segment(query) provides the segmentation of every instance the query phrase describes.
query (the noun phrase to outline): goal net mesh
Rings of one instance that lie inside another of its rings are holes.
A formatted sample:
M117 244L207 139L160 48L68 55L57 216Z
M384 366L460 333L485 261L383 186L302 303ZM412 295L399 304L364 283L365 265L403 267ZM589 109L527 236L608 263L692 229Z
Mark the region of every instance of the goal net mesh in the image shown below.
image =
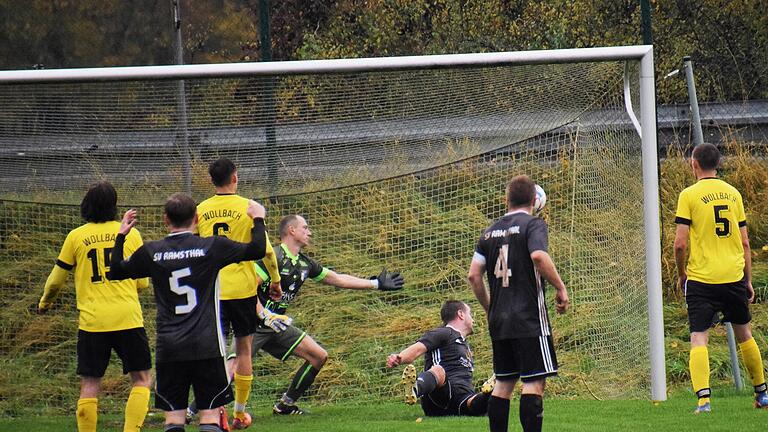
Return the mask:
M475 380L482 383L492 371L491 350L484 314L465 281L474 247L484 228L505 213L504 184L515 174L527 173L546 190L549 202L542 216L549 224L550 252L570 292L573 307L568 314L555 317L551 286L547 293L561 375L548 383L548 393L570 397L642 397L648 395L649 373L640 139L625 109L624 78L627 69L632 95L638 98L638 63L612 62L480 67L209 79L0 85L0 412L12 413L32 407L72 408L78 393L76 362L77 313L71 277L50 313L36 316L34 309L67 232L80 225L79 204L89 184L105 178L118 188L120 212L133 207L140 211L139 229L146 240L162 238L161 205L170 193L187 190L199 201L214 193L206 170L209 162L224 155L238 165L240 195L259 199L268 209L268 228L275 242L280 216L295 213L305 216L314 234L308 253L328 268L364 277L379 273L383 267L404 273L405 290L389 293L338 289L309 281L287 313L330 353L328 361L307 395L310 403L396 399L400 370L386 370L385 359L440 323L439 308L446 299L461 299L471 304L476 318L475 333L469 340L474 352ZM261 352L255 361L251 407L279 397L302 361L294 357L282 363ZM104 403L121 410L129 384L115 357L104 378ZM141 295L149 340L154 338L154 305L151 288Z

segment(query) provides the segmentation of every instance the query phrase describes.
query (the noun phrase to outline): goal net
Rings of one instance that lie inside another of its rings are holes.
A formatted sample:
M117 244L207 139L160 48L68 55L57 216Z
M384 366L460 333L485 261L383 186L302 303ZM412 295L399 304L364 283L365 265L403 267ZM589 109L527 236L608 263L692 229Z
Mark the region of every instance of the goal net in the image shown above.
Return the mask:
M240 195L259 199L268 208L268 228L275 242L279 217L297 212L307 218L314 237L308 253L328 268L362 277L379 273L383 267L404 273L406 288L393 293L345 290L308 282L288 313L329 352L329 359L307 396L311 403L395 399L400 370L386 370L385 359L440 323L439 308L446 299L461 299L472 305L476 319L473 347L476 381L482 382L492 371L490 342L483 313L465 281L474 246L484 228L505 213L503 195L506 182L515 174L526 173L545 188L549 200L542 217L549 223L550 251L571 294L572 311L555 317L550 286L548 296L561 377L551 380L547 390L555 395L608 398L647 397L650 386L649 330L641 137L630 113L639 113L640 60L619 58L535 64L484 62L476 64L377 67L371 59L347 62L360 67L337 70L325 67L342 61L302 62L318 69L311 73L286 65L287 72L219 73L211 77L169 75L159 79L82 79L78 82L50 79L40 82L0 82L0 411L12 413L31 406L69 408L77 398L76 355L77 314L71 277L50 313L38 316L33 312L67 232L80 225L79 204L89 184L105 178L118 188L120 211L138 207L144 241L163 237L160 206L171 192L188 191L199 201L214 193L206 171L209 162L224 155L238 165ZM255 359L252 407L276 399L287 387L301 361L294 357L282 363L262 353ZM121 407L129 384L115 358L104 379L105 400ZM154 337L154 305L151 289L140 295L150 340ZM190 71L187 66L168 70Z

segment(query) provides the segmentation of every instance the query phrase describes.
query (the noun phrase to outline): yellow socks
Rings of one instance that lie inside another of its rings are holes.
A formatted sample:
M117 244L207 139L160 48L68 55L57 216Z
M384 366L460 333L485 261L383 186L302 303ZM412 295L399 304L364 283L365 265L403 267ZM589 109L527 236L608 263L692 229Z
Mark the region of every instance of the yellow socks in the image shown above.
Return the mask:
M150 392L149 388L141 386L134 386L131 391L128 398L125 409L125 415L124 432L139 432L142 426L147 413L150 396Z
M78 429L79 432L96 432L97 428L97 398L80 398L77 403L77 409L76 413Z
M700 406L710 402L710 397L711 393L709 380L710 378L710 368L708 356L708 350L706 346L692 347L690 351L689 365L690 373L693 389L698 398L698 405Z
M235 417L242 420L245 413L245 406L250 394L253 375L246 376L235 373L234 378L235 397L234 412Z
M760 351L753 337L751 338L743 343L739 343L739 347L743 361L750 375L756 393L760 393L766 391L766 384L764 374L763 364Z

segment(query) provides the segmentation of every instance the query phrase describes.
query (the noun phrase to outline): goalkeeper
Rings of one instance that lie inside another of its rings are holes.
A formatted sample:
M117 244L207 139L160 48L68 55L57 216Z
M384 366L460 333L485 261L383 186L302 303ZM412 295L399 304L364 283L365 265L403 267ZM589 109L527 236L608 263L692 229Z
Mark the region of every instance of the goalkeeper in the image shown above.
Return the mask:
M305 219L299 215L289 215L282 219L279 226L281 245L274 249L281 276L281 293L270 295L270 279L263 261L257 261L257 272L262 281L258 291L259 299L266 308L277 314L284 314L290 303L297 297L302 286L308 277L315 281L341 288L358 289L378 289L383 291L400 290L403 286L403 279L399 273L391 273L385 269L377 276L367 279L339 273L324 267L304 254L301 250L310 243L311 232ZM279 400L274 404L273 413L278 415L303 414L296 402L310 386L326 361L328 353L313 338L294 326L290 326L284 331L279 333L262 324L253 337L253 348L255 353L261 348L276 358L284 361L292 354L305 360L296 373L289 387Z
M488 401L496 379L492 377L483 384L481 392L475 392L472 382L474 366L472 353L466 337L473 332L473 320L469 306L461 301L448 299L442 307L440 313L444 326L428 331L417 341L400 352L389 355L386 363L387 369L402 364L407 364L403 372L401 384L405 385L405 402L411 406L420 399L422 408L426 416L483 416L487 414ZM417 376L415 368L412 363L423 354L425 361L424 371Z

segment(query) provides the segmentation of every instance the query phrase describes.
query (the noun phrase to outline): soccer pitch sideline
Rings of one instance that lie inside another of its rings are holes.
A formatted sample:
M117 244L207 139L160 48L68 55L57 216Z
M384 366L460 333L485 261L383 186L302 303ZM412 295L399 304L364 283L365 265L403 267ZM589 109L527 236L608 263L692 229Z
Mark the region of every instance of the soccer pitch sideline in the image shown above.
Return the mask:
M740 394L724 389L715 389L712 413L704 415L691 414L695 401L692 394L683 391L657 406L646 400L623 400L613 401L545 399L544 431L612 431L623 430L660 432L667 431L733 431L745 432L763 430L768 422L768 410L753 409L751 395L745 392ZM308 406L312 413L305 416L272 416L268 405L253 411L254 422L250 429L255 431L286 430L293 432L325 431L352 432L452 432L468 430L479 431L488 429L487 418L426 418L419 407L387 402L383 404ZM76 430L73 414L68 416L30 416L14 419L0 419L0 432L29 431L47 432ZM122 431L122 417L117 415L100 415L99 420L99 431ZM145 424L144 431L162 431L162 412L152 411ZM510 431L521 431L517 414L518 399L514 399L510 412ZM196 426L187 426L188 431L198 430Z

